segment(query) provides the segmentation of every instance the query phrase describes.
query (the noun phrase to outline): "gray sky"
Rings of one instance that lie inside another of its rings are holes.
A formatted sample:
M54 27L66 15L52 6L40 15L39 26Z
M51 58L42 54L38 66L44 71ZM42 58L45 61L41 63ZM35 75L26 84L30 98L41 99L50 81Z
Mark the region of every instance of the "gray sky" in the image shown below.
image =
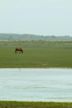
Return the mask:
M0 33L24 33L33 34L50 35L72 35L72 0L0 0Z

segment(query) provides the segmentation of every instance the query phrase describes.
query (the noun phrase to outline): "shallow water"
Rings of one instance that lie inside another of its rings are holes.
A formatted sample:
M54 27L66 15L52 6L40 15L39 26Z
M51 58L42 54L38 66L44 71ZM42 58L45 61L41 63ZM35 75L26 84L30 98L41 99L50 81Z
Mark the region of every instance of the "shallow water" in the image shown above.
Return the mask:
M0 69L0 100L9 100L30 101L72 101L72 69L61 69L57 68L56 70L56 68L50 69L52 68L46 69L28 69L24 68L26 69Z

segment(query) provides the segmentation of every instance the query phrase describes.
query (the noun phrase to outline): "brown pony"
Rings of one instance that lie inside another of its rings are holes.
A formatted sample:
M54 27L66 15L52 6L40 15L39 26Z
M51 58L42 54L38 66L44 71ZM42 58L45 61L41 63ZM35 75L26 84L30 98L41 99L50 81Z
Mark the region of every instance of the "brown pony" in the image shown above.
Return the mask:
M19 53L17 52L22 53L23 53L23 49L21 48L16 48L15 51L15 53Z

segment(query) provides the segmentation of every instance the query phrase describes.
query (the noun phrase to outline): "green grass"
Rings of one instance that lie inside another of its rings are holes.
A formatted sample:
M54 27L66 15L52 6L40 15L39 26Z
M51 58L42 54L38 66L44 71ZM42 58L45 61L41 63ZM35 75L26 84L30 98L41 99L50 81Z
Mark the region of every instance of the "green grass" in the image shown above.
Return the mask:
M0 101L0 108L72 108L72 103L68 103L62 102L63 103L57 102L22 102L8 101Z
M30 67L34 68L39 67L37 68L41 67L40 68L44 67L42 68L51 67L66 67L71 68L72 66L72 44L71 40L69 43L68 41L62 42L56 42L52 41L54 42L42 41L29 41L29 42L27 41L23 42L25 41L14 42L16 41L12 42L2 42L1 40L0 45L0 67L3 68L7 67L10 68L14 67L17 68L22 68L22 67L26 68L30 68ZM15 54L14 50L15 50L16 47L22 47L24 51L24 53L22 54Z

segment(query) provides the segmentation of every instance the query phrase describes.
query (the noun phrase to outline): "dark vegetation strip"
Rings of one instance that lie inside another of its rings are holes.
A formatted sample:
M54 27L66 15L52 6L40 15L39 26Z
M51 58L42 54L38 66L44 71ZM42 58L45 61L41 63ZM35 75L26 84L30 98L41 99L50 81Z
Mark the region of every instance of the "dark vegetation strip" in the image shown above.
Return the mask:
M9 101L0 101L0 108L72 108L72 103L60 102L23 102Z

